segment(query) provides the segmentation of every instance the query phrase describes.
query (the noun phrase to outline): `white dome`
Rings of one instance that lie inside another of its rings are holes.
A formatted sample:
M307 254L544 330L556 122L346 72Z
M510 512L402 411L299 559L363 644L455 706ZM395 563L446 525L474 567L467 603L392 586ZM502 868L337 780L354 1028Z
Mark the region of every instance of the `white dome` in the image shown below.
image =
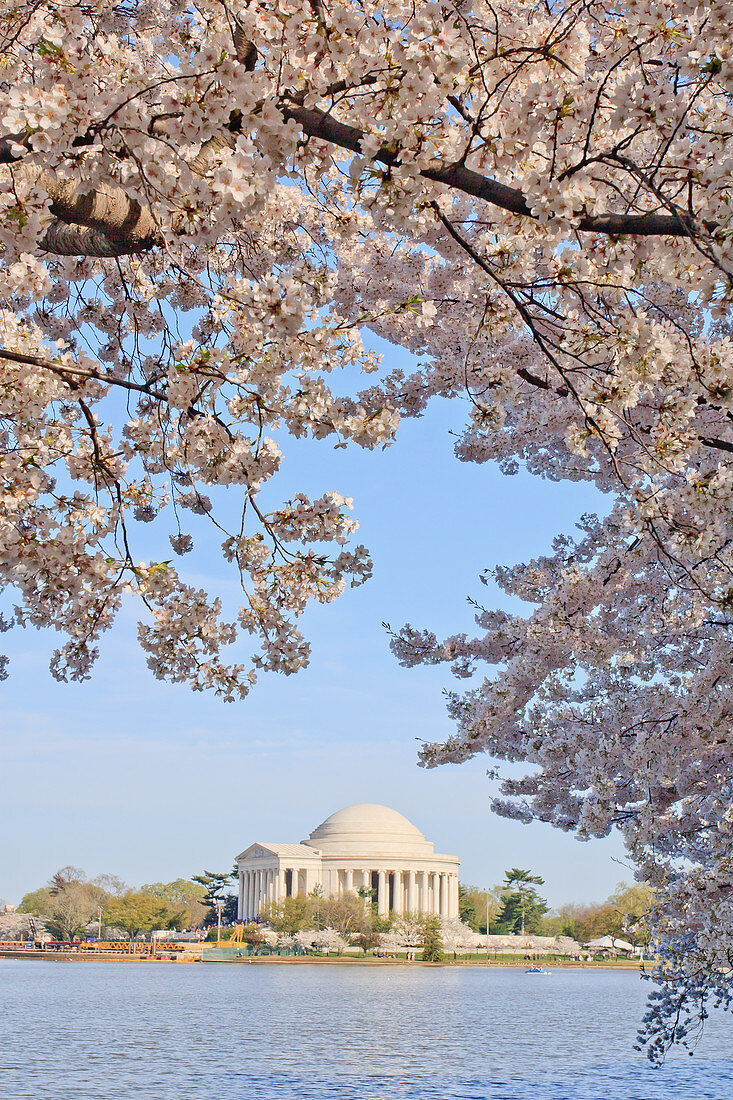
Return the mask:
M426 841L424 835L403 815L392 809L378 804L362 803L344 808L331 815L311 833L309 839L305 843L327 854L336 849L340 852L369 855L377 849L399 854L429 855L435 850L433 844Z

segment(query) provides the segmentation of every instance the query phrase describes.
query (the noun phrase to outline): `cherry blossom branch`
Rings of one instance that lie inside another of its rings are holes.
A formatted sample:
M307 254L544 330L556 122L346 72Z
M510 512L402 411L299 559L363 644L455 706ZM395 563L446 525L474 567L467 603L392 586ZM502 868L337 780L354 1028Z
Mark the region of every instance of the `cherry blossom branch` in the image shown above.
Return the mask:
M110 257L143 252L161 243L160 229L150 210L128 196L123 189L104 186L81 192L79 186L66 181L58 182L46 175L42 181L52 199L51 212L61 221L47 231L41 246L48 252L64 255L83 255ZM614 236L630 235L647 236L697 237L715 231L715 222L701 224L689 214L680 211L672 214L660 213L579 215L574 219L576 231ZM419 169L421 177L478 199L517 216L536 219L522 191L477 173L460 162L439 167ZM336 119L326 111L289 104L285 96L280 109L284 119L296 121L307 136L317 138L360 155L366 132ZM402 150L383 145L372 158L392 168L400 167ZM16 163L19 157L13 151L17 146L12 137L0 139L0 163ZM202 175L207 165L206 157L191 164ZM225 144L231 144L231 137L221 138ZM156 125L156 133L161 136L162 128Z
M142 393L164 403L167 403L167 395L152 388L149 384L145 385L136 383L129 380L106 374L94 368L85 370L56 363L28 353L21 353L0 347L0 359L13 362L36 366L73 381L80 380L84 381L94 380L106 385L115 386L129 391Z
M703 231L710 233L716 228L713 222L701 226L689 215L681 212L670 215L651 213L625 214L607 213L596 215L577 215L574 228L581 232L618 236L624 235L690 237ZM419 175L425 179L445 185L455 190L484 201L495 207L520 216L535 218L522 191L477 173L460 162L437 168L419 168ZM288 107L286 102L281 109L284 117L298 122L306 134L360 154L366 132L337 120L331 114L314 108ZM383 145L374 155L373 159L390 167L398 167L400 163L400 150Z

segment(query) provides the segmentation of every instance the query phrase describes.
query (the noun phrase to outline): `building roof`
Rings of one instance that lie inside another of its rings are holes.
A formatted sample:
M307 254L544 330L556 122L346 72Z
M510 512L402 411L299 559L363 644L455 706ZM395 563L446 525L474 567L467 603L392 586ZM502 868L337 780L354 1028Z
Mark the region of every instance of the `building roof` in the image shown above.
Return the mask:
M431 858L434 854L434 845L402 814L386 806L369 803L361 803L343 808L330 816L317 827L303 843L318 848L326 858L332 854L363 856L380 853L416 858Z
M310 834L310 841L322 836L329 837L347 835L385 835L406 837L424 841L424 836L405 816L390 808L379 804L359 803L342 809L331 815Z
M319 858L320 853L312 846L306 846L301 844L285 843L255 842L236 857L237 859L250 858L258 858L258 849L263 849L263 855L274 855L284 858L296 858L306 860Z
M586 947L600 949L614 949L630 951L634 951L634 945L617 937L613 937L609 935L592 940L583 945Z
M259 843L250 845L238 856L237 860L277 857L290 861L301 860L307 863L320 859L325 864L351 859L376 861L376 866L385 861L426 862L458 865L458 857L436 854L432 843L401 813L382 805L367 802L346 807L329 816L300 844Z

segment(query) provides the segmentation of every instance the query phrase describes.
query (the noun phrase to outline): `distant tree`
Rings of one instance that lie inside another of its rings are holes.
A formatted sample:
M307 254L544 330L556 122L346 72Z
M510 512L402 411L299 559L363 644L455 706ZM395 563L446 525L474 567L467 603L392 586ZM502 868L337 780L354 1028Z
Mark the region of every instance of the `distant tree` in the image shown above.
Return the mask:
M378 913L376 904L371 905L372 917L372 921L374 930L382 934L391 932L395 917L394 913L390 913L381 915Z
M99 901L98 896L88 888L89 884L82 882L69 882L65 888L50 892L49 906L45 919L47 928L56 939L69 940L84 934L89 923L95 915Z
M43 887L25 895L22 899L17 909L19 913L28 914L41 917L49 913L51 902L53 895L48 887Z
M74 866L68 865L55 872L49 879L48 887L51 893L56 893L61 891L74 884L83 884L87 882L86 876L83 870Z
M108 873L103 873L96 876L91 880L92 884L100 888L106 894L112 896L119 896L127 892L130 888L124 881L114 874Z
M167 883L158 882L141 886L140 892L163 901L170 911L170 926L178 929L202 926L210 910L205 903L206 893L205 888L198 882L180 878Z
M314 932L313 942L320 950L329 953L334 950L340 957L347 944L347 940L337 929L330 927L325 927Z
M630 885L619 882L614 893L609 896L606 903L619 914L620 934L635 944L644 945L648 944L650 938L649 923L649 916L654 897L654 892L647 882L640 882Z
M108 899L104 909L104 916L107 924L123 929L131 938L154 929L170 927L171 922L175 917L175 913L164 900L138 891L129 891L119 897Z
M26 895L21 902L20 911L44 918L48 930L58 939L67 940L84 933L90 921L96 914L99 905L104 903L107 896L102 888L94 882L89 882L81 869L67 865L51 876L47 886Z
M361 931L373 928L373 918L369 906L365 905L364 900L355 893L350 892L338 897L309 898L309 922L314 929L323 929L330 928L347 938Z
M537 892L534 886L545 884L541 876L532 874L527 870L513 868L505 873L505 881L501 896L501 907L497 915L497 931L516 934L535 933L541 928L543 919L549 908L545 900Z
M445 957L443 949L443 943L440 920L437 916L427 917L423 924L423 938L422 936L423 947L420 960L428 962L437 962L442 961Z
M418 913L405 913L394 917L390 931L390 935L394 938L395 946L402 947L413 947L422 943L424 920Z
M356 946L360 947L365 955L368 951L376 949L380 945L381 939L381 935L372 927L359 932L352 938L352 943Z
M470 928L459 919L453 919L442 922L442 934L443 944L446 951L452 953L454 961L458 954L464 954L472 949L474 934Z
M575 938L582 944L612 933L617 930L619 926L617 914L605 903L597 903L580 907L575 920Z
M205 893L204 903L209 911L205 923L217 923L217 910L216 901L223 901L222 916L222 921L229 922L236 920L238 907L238 895L228 890L232 883L238 879L238 869L236 864L229 873L217 873L204 870L201 874L192 876L192 881L204 887Z
M545 917L542 926L544 932L553 935L568 935L582 943L607 936L628 940L636 944L645 945L649 939L648 916L653 899L653 890L646 882L630 884L619 883L615 891L603 902L587 904L567 904Z
M548 913L543 919L541 929L542 934L550 936L565 936L576 939L576 926L586 907L568 904L560 907Z
M268 923L274 931L281 935L294 935L305 928L308 922L309 913L311 902L304 894L298 894L263 907L260 914L262 919Z
M485 935L487 931L487 899L488 901L488 913L489 923L493 925L501 906L501 886L495 886L487 891L474 886L459 884L459 916L462 922L474 931Z
M312 949L315 946L314 941L315 931L312 929L305 929L295 934L294 939L295 944L305 951Z

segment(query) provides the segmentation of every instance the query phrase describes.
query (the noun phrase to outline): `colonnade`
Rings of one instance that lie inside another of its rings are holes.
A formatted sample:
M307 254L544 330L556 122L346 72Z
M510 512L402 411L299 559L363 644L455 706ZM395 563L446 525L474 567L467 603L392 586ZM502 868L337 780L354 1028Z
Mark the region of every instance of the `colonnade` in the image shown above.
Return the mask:
M458 875L453 872L426 869L360 868L331 866L321 869L278 866L239 871L239 916L243 919L256 919L263 907L299 893L308 894L318 885L328 897L361 890L372 891L371 897L377 902L378 913L384 916L391 910L398 914L413 912L440 916L446 919L458 918Z

